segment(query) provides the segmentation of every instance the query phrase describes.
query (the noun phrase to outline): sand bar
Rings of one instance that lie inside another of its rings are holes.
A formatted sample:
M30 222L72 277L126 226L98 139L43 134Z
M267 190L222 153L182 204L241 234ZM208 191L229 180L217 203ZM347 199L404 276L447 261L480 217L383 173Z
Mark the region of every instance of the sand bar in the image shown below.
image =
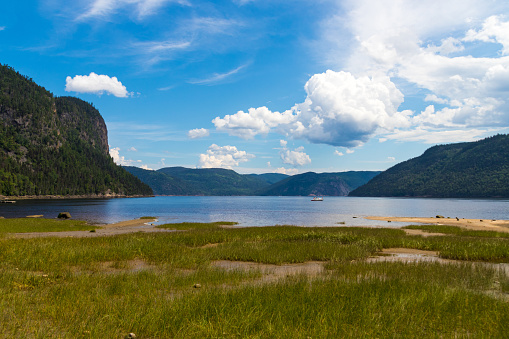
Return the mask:
M509 220L496 220L474 219L470 219L442 218L420 217L392 217L370 216L365 219L374 220L400 222L411 224L422 224L445 225L456 226L472 230L493 231L509 233Z
M174 232L171 230L156 228L151 224L158 219L135 219L131 220L123 221L111 224L101 225L95 232L85 231L74 231L52 232L15 233L10 234L9 236L17 238L26 238L49 237L58 237L62 238L67 237L74 237L78 238L91 237L110 236L122 234L141 232L149 233L164 232Z

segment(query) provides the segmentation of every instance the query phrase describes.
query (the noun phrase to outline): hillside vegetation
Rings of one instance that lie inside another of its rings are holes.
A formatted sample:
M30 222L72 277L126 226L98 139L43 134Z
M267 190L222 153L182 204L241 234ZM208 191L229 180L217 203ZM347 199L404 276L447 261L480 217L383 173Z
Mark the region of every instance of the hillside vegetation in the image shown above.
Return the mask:
M135 167L124 167L131 173L135 175L151 187L156 195L203 195L212 196L245 195L306 196L310 195L331 196L346 196L352 190L365 183L380 172L357 172L323 173L319 174L311 172L290 177L286 175L274 173L260 174L239 174L232 170L214 168L210 169L192 169L180 167L163 168L156 171L145 170Z
M351 196L388 196L473 198L509 197L509 135L497 135L475 142L461 143L435 146L428 149L420 156L396 165L382 173L363 186L350 193Z
M98 111L90 104L74 97L55 97L48 91L27 77L21 75L9 66L0 65L0 195L10 196L43 195L127 195L149 195L153 193L149 187L114 163L108 153L107 129L103 119Z

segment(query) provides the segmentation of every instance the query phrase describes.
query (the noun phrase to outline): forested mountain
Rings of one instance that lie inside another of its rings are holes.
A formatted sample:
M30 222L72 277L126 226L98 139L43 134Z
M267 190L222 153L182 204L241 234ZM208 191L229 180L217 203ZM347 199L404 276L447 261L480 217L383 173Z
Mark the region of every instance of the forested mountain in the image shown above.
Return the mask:
M259 193L260 195L281 196L307 196L311 195L320 196L346 196L354 189L366 183L380 172L374 171L348 171L350 172L327 173L318 173L310 172L292 176L272 185L265 190Z
M151 187L156 195L195 195L218 196L253 195L256 191L269 186L268 180L273 179L272 175L267 178L262 176L244 175L239 174L232 170L216 168L206 169L192 169L181 167L175 167L163 168L156 171L145 170L134 167L124 167L126 170L135 175Z
M398 164L382 173L363 186L350 193L351 196L390 196L429 197L481 198L496 197L509 197L509 135L497 135L475 142L461 143L435 146L428 149L419 157Z
M198 195L217 196L240 195L283 195L306 196L311 195L334 196L348 195L351 190L365 183L380 172L351 172L318 174L314 173L307 173L290 177L283 174L270 173L257 175L253 174L242 175L230 170L216 168L212 169L191 169L180 167L163 168L156 171L145 170L135 167L124 167L128 171L137 176L151 187L156 195Z
M9 66L0 65L0 195L10 196L43 195L103 195L114 196L151 195L152 191L148 186L113 162L108 152L107 130L103 119L98 111L90 104L74 97L55 97L48 91L27 77L19 74Z

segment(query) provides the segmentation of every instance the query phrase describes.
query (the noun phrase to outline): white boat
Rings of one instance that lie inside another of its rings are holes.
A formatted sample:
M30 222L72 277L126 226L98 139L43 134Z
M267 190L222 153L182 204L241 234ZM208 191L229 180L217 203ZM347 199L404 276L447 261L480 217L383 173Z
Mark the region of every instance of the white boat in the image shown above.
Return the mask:
M315 197L310 201L323 201L323 198L321 197Z

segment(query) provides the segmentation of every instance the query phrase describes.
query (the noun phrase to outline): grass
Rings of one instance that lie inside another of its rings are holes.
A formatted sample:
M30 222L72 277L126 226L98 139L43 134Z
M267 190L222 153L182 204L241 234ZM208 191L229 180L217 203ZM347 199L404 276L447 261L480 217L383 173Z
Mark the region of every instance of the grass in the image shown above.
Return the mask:
M89 225L84 221L78 220L45 219L41 218L13 218L11 219L0 219L0 233L16 233L39 232L50 232L73 231L89 231L97 228L97 227Z
M492 231L485 231L469 230L463 229L457 226L435 225L412 225L403 227L403 229L413 229L422 230L426 232L433 233L439 233L451 235L457 235L465 237L474 237L497 238L509 238L509 233Z
M222 228L223 222L206 224L196 223L168 224L161 227L186 231L166 233L136 233L118 236L86 238L38 238L32 239L0 238L0 333L6 337L33 338L121 338L131 331L139 338L294 338L353 337L357 338L390 337L419 338L426 337L504 337L509 330L509 277L493 265L478 262L509 262L509 239L458 234L453 237L431 237L407 236L402 230L337 227L308 228L291 226L240 228ZM248 261L269 264L281 264L324 261L326 272L313 278L302 274L260 283L263 270L224 270L210 264L217 260ZM444 257L456 257L464 261L452 264L383 262L369 263L364 260L382 248L401 247L436 250Z

